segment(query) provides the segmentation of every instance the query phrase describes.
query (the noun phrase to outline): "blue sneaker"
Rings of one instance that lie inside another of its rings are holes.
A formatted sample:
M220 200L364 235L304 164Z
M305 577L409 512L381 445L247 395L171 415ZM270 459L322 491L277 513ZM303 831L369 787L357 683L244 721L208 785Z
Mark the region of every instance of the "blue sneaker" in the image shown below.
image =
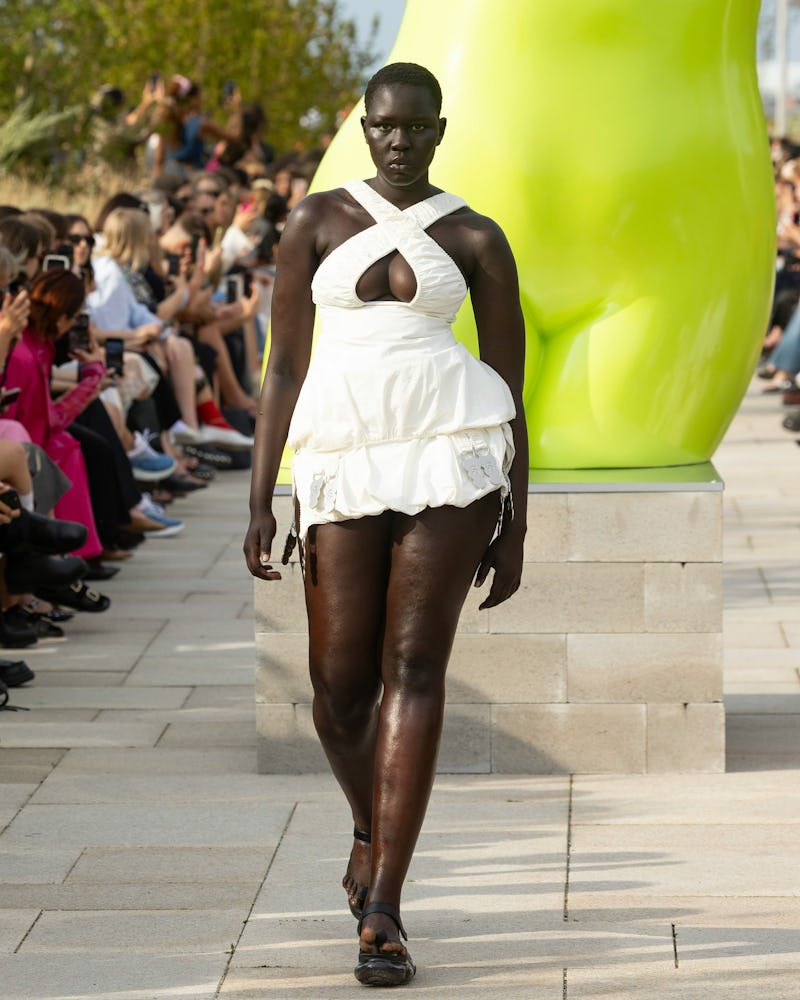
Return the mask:
M163 506L153 501L148 493L143 493L138 509L145 517L161 526L160 529L146 530L147 538L165 538L177 536L184 530L184 522L178 519L170 518L165 515Z
M168 477L175 471L177 464L175 460L169 456L156 451L149 445L149 435L135 431L134 436L134 449L127 454L136 480L147 482L156 482Z

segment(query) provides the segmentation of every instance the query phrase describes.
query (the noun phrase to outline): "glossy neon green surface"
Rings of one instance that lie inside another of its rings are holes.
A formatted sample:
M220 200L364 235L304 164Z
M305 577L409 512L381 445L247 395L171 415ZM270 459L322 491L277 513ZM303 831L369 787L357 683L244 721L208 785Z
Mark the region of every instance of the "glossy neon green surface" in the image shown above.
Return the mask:
M414 61L430 67L442 84L447 133L431 169L432 182L461 195L504 227L518 260L527 331L525 399L533 467L561 468L664 466L702 462L712 455L741 400L754 366L767 320L774 264L774 203L768 147L755 73L755 37L759 0L409 0L397 40L387 61ZM335 187L349 177L371 177L372 167L360 128L358 106L336 136L315 178L313 190ZM476 351L474 324L468 302L456 322L456 336Z

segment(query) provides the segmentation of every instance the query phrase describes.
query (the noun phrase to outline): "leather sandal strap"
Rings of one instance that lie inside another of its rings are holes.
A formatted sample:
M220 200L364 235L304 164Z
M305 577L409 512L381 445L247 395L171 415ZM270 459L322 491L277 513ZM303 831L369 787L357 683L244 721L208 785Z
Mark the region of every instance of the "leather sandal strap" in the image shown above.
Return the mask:
M354 839L367 844L371 843L371 833L360 830L358 827L354 826L353 833Z
M397 927L403 940L407 941L408 937L402 924L397 907L391 904L379 902L372 902L363 909L362 917L358 925L358 933L360 935L364 919L371 914L376 913L381 913L387 915L393 920Z

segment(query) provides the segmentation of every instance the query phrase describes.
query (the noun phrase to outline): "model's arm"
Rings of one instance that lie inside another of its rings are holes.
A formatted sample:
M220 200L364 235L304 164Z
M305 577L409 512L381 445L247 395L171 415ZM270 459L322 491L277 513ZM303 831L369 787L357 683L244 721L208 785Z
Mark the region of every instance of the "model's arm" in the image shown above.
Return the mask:
M251 520L244 544L244 552L248 568L253 575L266 580L280 579L280 574L268 564L276 526L272 510L272 498L292 414L309 365L315 311L311 296L311 281L319 261L317 244L322 195L306 200L292 213L281 238L280 259L275 281L271 315L271 346L259 403L252 463L250 505Z
M477 328L481 359L498 372L511 390L517 415L511 422L515 453L509 475L514 518L504 517L502 531L490 546L481 563L476 578L476 586L481 586L492 568L494 575L489 593L480 608L492 607L509 598L519 587L522 572L523 544L526 528L528 477L528 450L527 431L522 396L525 348L525 331L520 299L516 265L508 242L499 227L487 220L483 220L474 232L475 264L469 280L472 304Z

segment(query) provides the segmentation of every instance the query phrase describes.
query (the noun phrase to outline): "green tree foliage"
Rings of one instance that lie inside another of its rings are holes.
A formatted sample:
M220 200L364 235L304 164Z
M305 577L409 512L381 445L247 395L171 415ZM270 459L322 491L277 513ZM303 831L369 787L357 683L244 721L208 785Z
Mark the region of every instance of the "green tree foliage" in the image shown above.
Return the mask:
M363 47L359 44L354 24L343 17L335 0L124 0L0 0L0 121L26 99L32 112L55 112L79 104L86 106L99 86L108 83L124 90L127 107L137 104L148 75L157 69L166 77L177 71L202 84L205 109L222 120L222 82L233 78L246 101L261 101L270 119L269 138L278 149L290 148L303 132L299 120L313 108L315 125L304 137L312 144L320 133L333 129L336 114L359 94L364 69L371 64L376 24Z

